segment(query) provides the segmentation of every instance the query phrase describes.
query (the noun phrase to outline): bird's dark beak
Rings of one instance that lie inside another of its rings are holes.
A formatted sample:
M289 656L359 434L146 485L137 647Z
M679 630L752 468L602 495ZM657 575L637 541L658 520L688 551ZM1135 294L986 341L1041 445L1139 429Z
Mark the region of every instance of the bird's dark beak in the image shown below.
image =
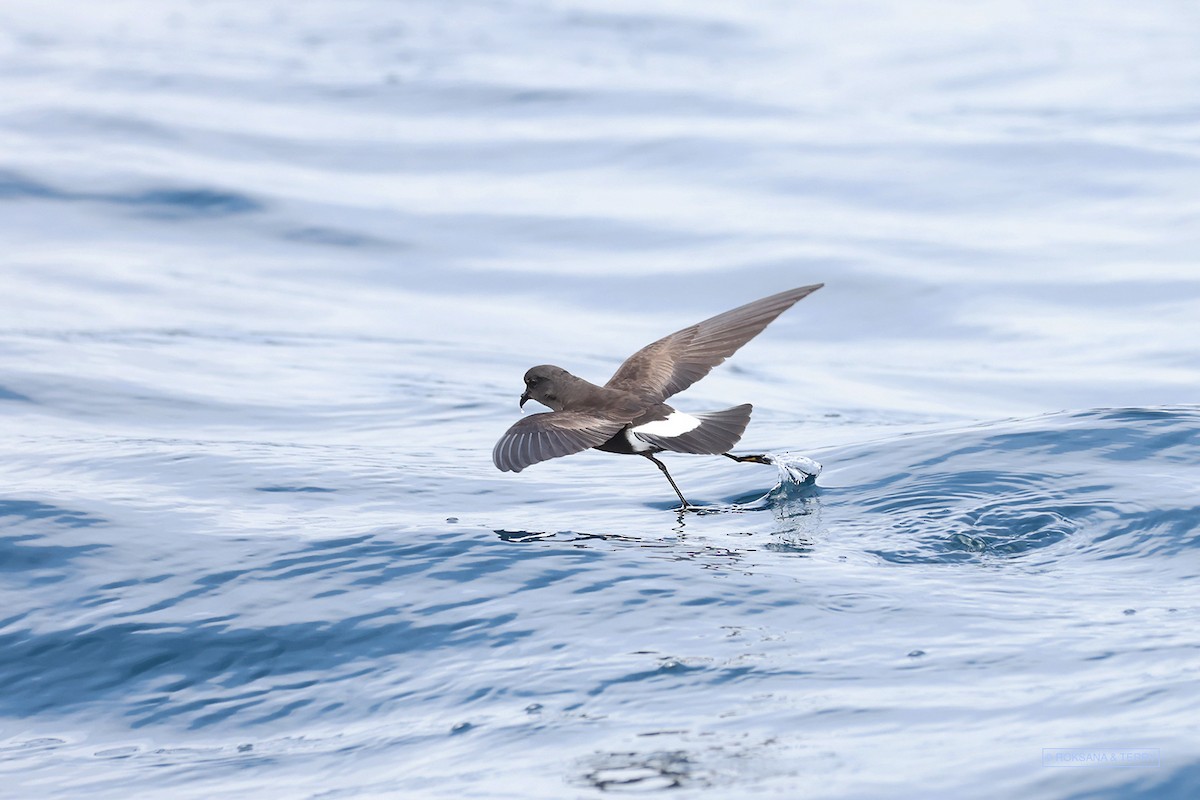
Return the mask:
M524 404L531 399L527 391L520 396L519 407L523 409Z

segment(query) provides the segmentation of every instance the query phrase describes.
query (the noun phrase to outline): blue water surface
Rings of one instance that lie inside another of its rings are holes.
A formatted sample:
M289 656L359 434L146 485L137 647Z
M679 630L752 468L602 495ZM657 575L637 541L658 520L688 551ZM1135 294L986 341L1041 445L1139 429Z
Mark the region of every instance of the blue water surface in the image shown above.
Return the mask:
M595 798L625 794L666 797L1191 799L1200 796L1200 117L1200 16L1193 3L751 3L549 0L233 2L10 0L0 8L0 797L23 798ZM515 420L524 369L551 361L600 382L633 350L676 329L760 296L820 280L827 283L674 404L691 412L755 403L741 451L820 461L816 482L792 482L773 467L705 457L665 457L696 511L684 513L653 464L594 451L505 475L490 464L491 444ZM1048 761L1054 751L1153 754L1134 764Z

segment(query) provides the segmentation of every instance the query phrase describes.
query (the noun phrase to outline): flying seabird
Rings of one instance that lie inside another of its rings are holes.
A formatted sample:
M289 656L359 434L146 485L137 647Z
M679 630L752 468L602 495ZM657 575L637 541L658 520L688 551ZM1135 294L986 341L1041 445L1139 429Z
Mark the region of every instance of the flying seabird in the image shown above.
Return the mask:
M553 410L524 417L510 427L495 445L492 459L499 470L518 472L533 464L593 448L606 452L645 456L663 472L686 510L690 505L656 454L665 451L681 453L723 455L736 461L769 463L763 455L737 456L727 452L739 441L750 419L751 403L713 412L689 414L674 409L663 401L694 384L739 349L795 303L823 286L815 283L757 300L683 329L646 346L625 360L605 386L598 386L555 365L538 365L526 371L520 406L533 399Z

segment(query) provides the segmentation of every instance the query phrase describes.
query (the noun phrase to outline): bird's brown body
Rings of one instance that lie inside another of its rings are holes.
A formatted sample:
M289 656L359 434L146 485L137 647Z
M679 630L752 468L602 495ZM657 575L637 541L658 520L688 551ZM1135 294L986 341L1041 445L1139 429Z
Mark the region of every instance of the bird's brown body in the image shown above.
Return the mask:
M740 440L753 409L748 403L721 411L695 415L683 414L665 403L665 399L695 383L761 331L782 312L823 285L816 284L784 292L741 306L658 340L629 357L604 386L598 386L553 365L544 365L528 369L520 405L533 398L553 411L524 418L511 426L492 451L495 465L503 471L518 472L535 463L592 448L613 453L643 455L658 465L686 507L688 503L655 453L667 451L701 454L721 454L737 460L762 461L761 456L734 456L726 452Z

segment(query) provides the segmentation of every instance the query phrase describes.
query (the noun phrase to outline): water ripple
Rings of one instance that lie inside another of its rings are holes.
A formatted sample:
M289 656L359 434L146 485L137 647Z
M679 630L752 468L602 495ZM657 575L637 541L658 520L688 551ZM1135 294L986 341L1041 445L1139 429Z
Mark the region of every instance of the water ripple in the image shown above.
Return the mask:
M889 561L970 561L982 557L1019 557L1062 545L1077 553L1103 553L1103 557L1144 556L1161 550L1172 554L1195 543L1194 504L1174 509L1160 508L1164 498L1154 480L1140 481L1138 475L1105 466L1108 461L1137 461L1142 472L1152 470L1154 464L1195 463L1200 453L1200 416L1193 409L1126 409L1066 414L977 427L843 451L823 458L829 463L891 465L896 471L879 470L876 478L824 492L824 504L852 502L866 512L854 524L877 544L865 549Z

